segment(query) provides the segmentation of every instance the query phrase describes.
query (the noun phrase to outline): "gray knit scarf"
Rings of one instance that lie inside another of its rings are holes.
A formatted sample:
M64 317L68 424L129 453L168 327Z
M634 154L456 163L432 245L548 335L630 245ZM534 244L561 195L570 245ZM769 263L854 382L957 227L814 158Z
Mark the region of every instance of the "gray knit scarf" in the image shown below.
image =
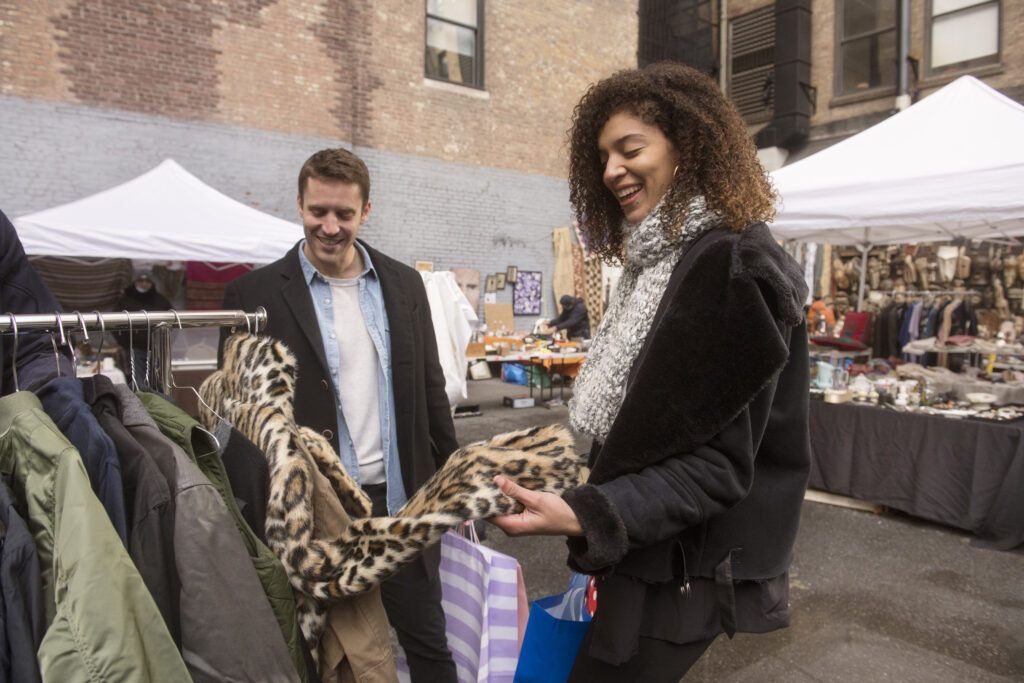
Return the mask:
M673 270L688 247L698 237L720 223L718 216L707 210L704 198L697 195L688 205L685 216L669 215L663 199L639 224L623 223L623 231L626 236L623 272L608 309L597 330L586 359L575 382L569 408L572 426L578 431L601 440L606 438L623 400L627 378L650 329L652 322ZM680 237L670 241L664 226L682 221Z

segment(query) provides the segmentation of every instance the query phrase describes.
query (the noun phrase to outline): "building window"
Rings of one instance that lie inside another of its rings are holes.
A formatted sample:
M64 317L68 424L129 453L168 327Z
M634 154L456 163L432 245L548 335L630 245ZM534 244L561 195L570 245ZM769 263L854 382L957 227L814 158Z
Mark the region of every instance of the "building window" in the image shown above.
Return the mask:
M717 80L719 71L718 58L718 32L715 13L711 0L639 0L638 66L642 66L661 61L672 61L685 64L712 76Z
M932 0L929 5L928 56L928 74L935 75L952 72L998 62L1000 50L1000 0Z
M837 0L836 95L847 95L885 87L895 87L897 82L897 15L898 5L897 0Z
M483 0L426 0L426 10L425 73L427 77L478 88L483 88L483 53L482 44Z
M774 89L773 85L774 69L775 19L774 5L770 5L729 20L729 52L728 94L748 124L756 123L770 120L773 112Z

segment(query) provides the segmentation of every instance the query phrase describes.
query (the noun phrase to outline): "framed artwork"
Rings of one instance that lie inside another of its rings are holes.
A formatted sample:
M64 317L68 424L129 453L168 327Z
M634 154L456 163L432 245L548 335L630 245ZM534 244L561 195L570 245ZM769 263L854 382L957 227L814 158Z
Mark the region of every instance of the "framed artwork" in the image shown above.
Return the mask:
M538 271L519 271L517 275L513 291L513 311L515 315L539 315L541 311L542 289L542 273Z
M496 290L504 290L506 286L506 273L495 273L496 283Z
M497 290L496 281L496 276L492 274L486 275L485 288L485 293L493 293Z
M465 295L474 311L479 310L480 291L480 274L479 270L466 268L452 268L451 272L455 275L456 283Z
M516 282L518 271L518 266L508 266L506 273L506 279L507 283L513 284Z
M415 270L420 271L433 272L433 262L431 261L416 260L414 263Z

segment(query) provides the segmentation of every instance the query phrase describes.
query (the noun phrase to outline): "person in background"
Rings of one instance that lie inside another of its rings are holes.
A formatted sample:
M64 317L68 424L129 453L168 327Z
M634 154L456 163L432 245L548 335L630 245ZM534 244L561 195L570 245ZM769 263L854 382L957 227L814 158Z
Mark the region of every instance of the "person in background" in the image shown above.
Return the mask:
M589 315L583 299L566 294L560 298L561 312L555 319L547 321L544 330L546 334L554 335L560 330L566 330L567 338L589 338L591 333Z
M593 438L588 482L559 496L524 489L499 476L495 483L525 506L524 512L492 519L505 533L566 535L571 568L597 577L597 606L570 675L569 681L679 681L720 633L771 631L788 625L789 568L809 472L808 395L809 377L803 272L776 242L764 223L774 215L774 193L741 117L713 80L690 67L667 63L617 73L591 87L575 109L570 133L569 196L589 245L598 245L602 258L623 262L623 273L578 377L568 411L574 429Z
M151 312L166 311L171 308L170 301L157 290L151 272L147 269L138 269L133 272L133 282L124 289L113 310L134 312L143 311ZM149 343L149 331L145 329L133 329L130 333L126 331L114 333L120 345L130 352L130 366L124 370L130 381L132 375L139 385L148 385L147 367Z
M15 342L13 333L0 335L0 395L6 395L19 390L33 390L59 374L63 376L75 376L75 365L73 355L66 345L58 344L55 352L50 333L37 330L19 330L17 338L17 354L15 358ZM27 258L23 246L11 221L0 210L0 314L53 314L63 309Z
M310 427L329 439L347 471L371 497L373 516L392 515L458 448L425 287L419 273L356 239L370 212L370 178L366 164L346 149L326 149L313 154L299 171L297 204L305 235L282 259L235 279L226 289L222 308L252 310L262 305L267 311L267 327L260 332L284 343L296 357L298 372L295 385L294 419L299 425ZM381 585L382 604L405 652L413 681L456 681L456 668L447 644L445 615L441 606L440 549L437 543Z

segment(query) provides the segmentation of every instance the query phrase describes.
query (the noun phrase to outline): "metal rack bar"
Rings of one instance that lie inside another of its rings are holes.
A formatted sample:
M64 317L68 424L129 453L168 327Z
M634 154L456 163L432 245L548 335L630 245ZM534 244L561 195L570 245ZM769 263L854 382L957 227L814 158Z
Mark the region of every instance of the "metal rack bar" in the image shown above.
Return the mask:
M76 331L119 331L132 330L149 332L151 354L149 361L152 371L147 373L153 389L166 394L173 388L170 331L177 328L224 327L243 327L255 333L266 326L267 316L264 307L259 307L255 313L249 313L243 310L187 311L135 311L111 312L32 314L13 314L6 312L0 314L0 333L22 332L29 329L60 333L62 341L66 333Z
M972 289L968 290L871 290L880 294L889 296L898 295L918 296L925 295L956 295L979 294L979 290Z
M266 312L261 306L254 314L241 310L190 311L178 312L174 311L96 312L87 313L19 314L12 315L8 312L0 312L0 333L13 331L12 316L19 331L30 329L43 329L55 331L61 328L65 330L81 329L84 324L85 329L115 331L152 328L161 325L176 327L238 327L245 326L255 332L266 325Z

